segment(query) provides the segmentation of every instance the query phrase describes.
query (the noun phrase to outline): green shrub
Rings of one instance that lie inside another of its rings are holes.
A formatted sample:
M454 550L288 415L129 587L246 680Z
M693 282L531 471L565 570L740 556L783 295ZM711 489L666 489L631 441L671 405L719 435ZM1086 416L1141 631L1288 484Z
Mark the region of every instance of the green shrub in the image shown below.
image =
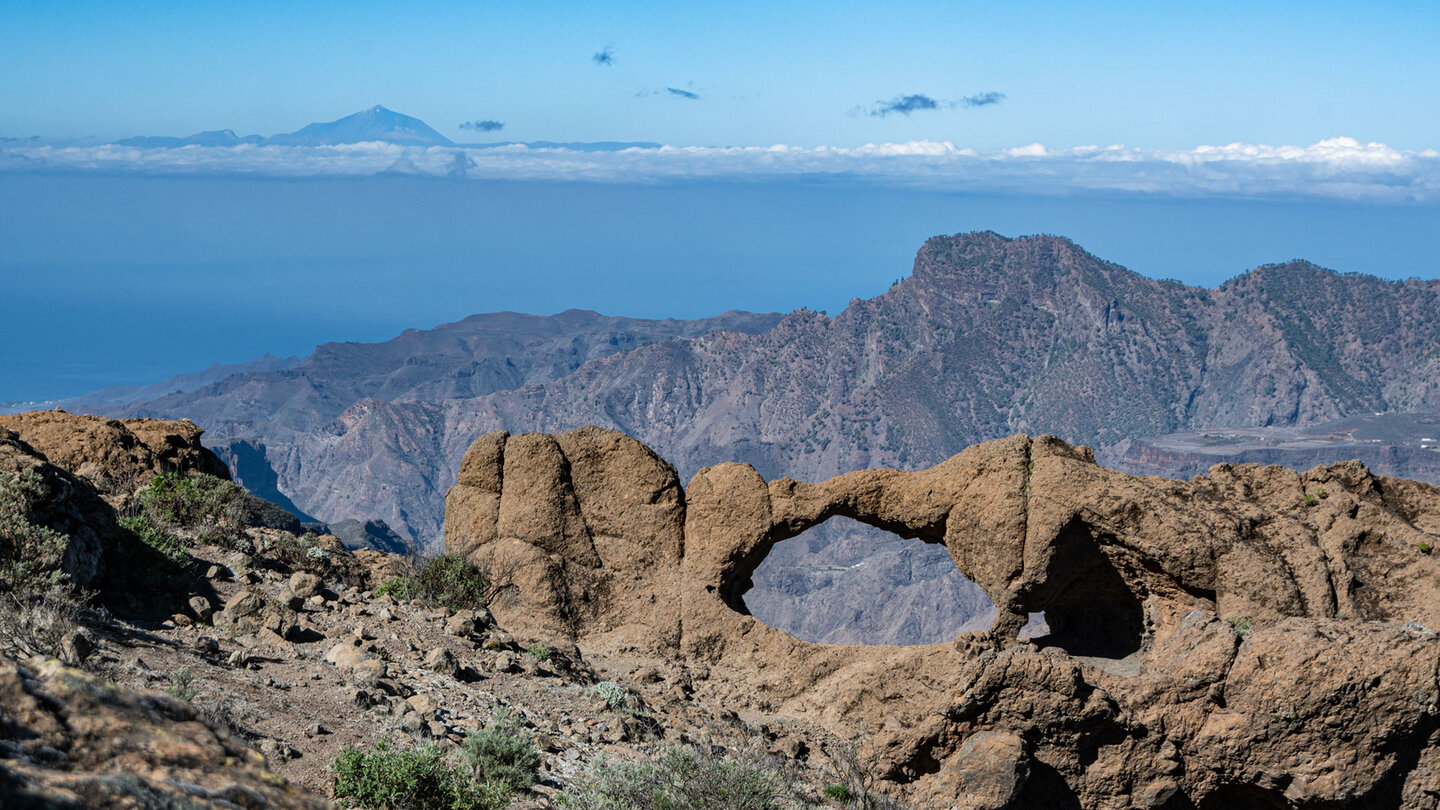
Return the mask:
M825 797L834 801L846 802L851 800L854 796L852 790L847 786L843 784L831 784L824 786L822 792Z
M46 498L47 488L40 473L35 468L27 468L19 472L0 471L0 592L11 592L22 598L31 593L41 593L67 580L62 570L65 552L69 542L69 536L32 521L33 512Z
M186 476L177 473L163 472L154 477L149 485L137 492L137 497L145 512L152 520L162 524L186 528L219 523L228 517L227 512L230 506L243 498L246 493L241 487L227 480L201 473Z
M120 525L139 541L170 562L181 566L188 565L190 558L187 544L181 539L151 522L144 514L120 518Z
M617 810L623 808L638 810L775 810L797 806L792 789L777 771L760 763L745 763L720 757L701 756L691 751L672 749L660 760L652 764L601 761L556 797L558 806L572 810Z
M614 681L601 681L595 685L596 692L602 697L613 711L619 711L626 707L628 701L624 688Z
M1423 554L1429 554L1432 552L1433 548L1431 544L1425 542L1417 543L1417 549Z
M1245 616L1227 618L1237 636L1242 638L1249 635L1252 630L1252 621L1250 617Z
M170 598L188 592L188 570L191 560L186 542L157 526L143 514L121 518L120 525L124 531L120 537L114 564L106 574L106 578L115 583L125 583L127 591L143 598Z
M186 666L173 671L170 676L170 685L164 690L169 694L188 703L197 695L198 691L193 685L193 677L190 668Z
M1316 496L1312 494L1306 494L1304 498L1304 502L1306 506L1313 506L1317 504L1318 500Z
M489 592L489 582L484 572L474 563L459 555L442 554L430 559L415 577L415 586L424 598L454 610L482 608L487 604Z
M379 586L374 593L376 597L391 596L397 600L404 601L412 599L420 595L413 579L409 577L397 576L391 578Z
M526 651L530 655L539 661L545 661L551 658L552 652L548 646L537 642L529 646Z
M70 537L36 522L33 515L44 505L50 490L41 473L34 467L17 472L0 470L0 648L13 654L63 656L63 638L80 627L87 597L73 589L62 568Z
M507 714L501 714L483 729L467 737L462 744L462 751L472 766L476 777L482 782L505 784L512 790L525 790L537 782L541 759L535 747L532 736L526 733L518 721Z
M332 763L335 779L334 796L359 806L379 810L399 809L430 810L496 810L507 805L512 791L505 784L480 782L467 768L445 764L438 748L429 744L409 751L396 751L386 742L382 742L369 753L353 747L345 748Z

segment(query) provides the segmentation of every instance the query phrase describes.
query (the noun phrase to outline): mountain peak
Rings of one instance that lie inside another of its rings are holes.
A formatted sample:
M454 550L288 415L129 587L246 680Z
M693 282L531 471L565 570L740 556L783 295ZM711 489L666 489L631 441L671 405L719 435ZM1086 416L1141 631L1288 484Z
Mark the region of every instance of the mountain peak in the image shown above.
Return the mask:
M379 141L411 146L454 146L453 142L433 129L420 119L392 111L379 104L331 122L313 123L292 133L277 135L266 141L272 144L314 146Z
M183 138L164 136L140 136L117 141L118 145L148 148L177 148L185 146L234 146L243 144L264 145L323 146L378 141L407 146L455 146L453 142L433 129L420 119L399 113L378 104L335 121L312 123L292 133L283 133L267 138L254 135L240 137L231 129L207 131Z

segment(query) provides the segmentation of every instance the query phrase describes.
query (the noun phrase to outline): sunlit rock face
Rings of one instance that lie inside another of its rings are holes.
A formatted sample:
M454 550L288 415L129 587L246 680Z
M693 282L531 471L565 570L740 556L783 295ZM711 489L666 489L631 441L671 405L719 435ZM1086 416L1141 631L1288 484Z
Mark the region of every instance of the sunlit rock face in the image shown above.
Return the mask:
M1090 451L1047 437L1018 436L977 445L926 471L864 470L818 482L768 481L746 464L702 468L682 491L674 467L624 434L592 427L554 435L490 433L475 442L447 499L446 546L489 567L505 586L496 617L522 634L569 637L597 653L645 658L695 674L694 698L728 710L804 720L865 743L866 759L919 806L1008 807L1061 806L1422 806L1440 787L1431 740L1440 699L1437 686L1440 568L1427 551L1440 541L1440 488L1373 475L1356 462L1298 472L1276 467L1221 465L1191 482L1133 477L1097 466ZM758 621L744 602L755 573L777 544L837 516L940 547L996 608L989 630L916 647L808 643ZM1031 614L1043 614L1049 633L1029 641L1019 637Z

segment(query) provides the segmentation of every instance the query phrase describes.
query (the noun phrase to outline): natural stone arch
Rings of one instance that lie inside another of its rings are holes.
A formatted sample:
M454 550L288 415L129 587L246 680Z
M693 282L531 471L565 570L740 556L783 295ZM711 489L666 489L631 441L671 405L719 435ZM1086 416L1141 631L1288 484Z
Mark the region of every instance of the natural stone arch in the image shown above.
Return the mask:
M866 744L869 766L899 783L916 806L953 806L974 796L976 784L994 784L1022 805L1127 806L1136 795L1155 807L1174 797L1205 807L1253 797L1245 786L1286 784L1285 800L1339 807L1390 789L1436 793L1433 759L1438 645L1428 627L1440 627L1440 565L1420 548L1440 545L1440 488L1373 476L1358 463L1308 470L1220 465L1192 481L1132 477L1097 466L1089 452L1048 437L1018 436L974 446L929 471L866 470L814 484L765 480L749 465L729 463L700 470L681 492L673 468L638 442L615 432L589 428L554 436L560 457L541 439L494 435L474 445L447 500L447 547L483 562L500 549L516 549L516 603L496 607L496 616L520 638L573 638L586 654L649 655L683 671L698 698L732 709L814 725ZM733 610L724 597L777 539L834 514L869 516L902 537L941 538L960 571L986 591L1000 611L992 632L916 647L807 644ZM1142 651L1125 666L1110 666L1085 653L1121 654L1134 642L1065 636L1064 616L1119 617L1131 640L1137 602L1143 611ZM1045 650L1012 641L1031 609L1054 612L1062 642ZM1382 562L1403 586L1384 601L1355 599L1354 579ZM1353 730L1356 739L1333 769L1314 770L1308 752L1328 750L1334 725ZM554 505L536 522L518 519L531 501Z
M751 615L744 601L744 596L753 586L752 575L780 543L795 538L836 518L847 518L906 540L919 540L925 543L944 546L942 533L913 531L909 526L853 508L853 504L838 501L827 504L815 514L793 515L773 524L771 530L757 543L750 547L738 566L726 570L719 589L720 598L733 610L743 615ZM781 489L803 485L784 479L781 483Z

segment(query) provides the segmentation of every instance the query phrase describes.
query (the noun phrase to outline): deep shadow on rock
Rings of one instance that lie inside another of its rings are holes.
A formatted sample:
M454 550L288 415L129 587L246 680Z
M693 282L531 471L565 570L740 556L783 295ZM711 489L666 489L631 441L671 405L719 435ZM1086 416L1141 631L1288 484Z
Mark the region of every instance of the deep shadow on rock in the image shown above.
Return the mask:
M814 483L764 479L746 464L703 468L682 491L675 469L635 439L592 427L556 435L491 433L475 441L447 498L446 547L488 566L505 587L493 610L502 624L522 634L571 638L589 651L648 656L700 673L696 696L728 710L805 719L864 742L869 762L920 807L1003 807L1438 806L1440 749L1431 744L1440 700L1435 674L1440 665L1440 567L1427 551L1440 543L1440 488L1374 475L1355 461L1300 473L1279 467L1220 465L1192 481L1132 477L1097 466L1090 451L1049 437L1018 436L974 446L928 471L865 470ZM752 573L776 543L837 515L945 547L961 573L981 587L999 609L991 631L918 647L818 645L800 641L745 615L743 597ZM1031 644L1016 638L1029 613L1044 612L1052 634Z

